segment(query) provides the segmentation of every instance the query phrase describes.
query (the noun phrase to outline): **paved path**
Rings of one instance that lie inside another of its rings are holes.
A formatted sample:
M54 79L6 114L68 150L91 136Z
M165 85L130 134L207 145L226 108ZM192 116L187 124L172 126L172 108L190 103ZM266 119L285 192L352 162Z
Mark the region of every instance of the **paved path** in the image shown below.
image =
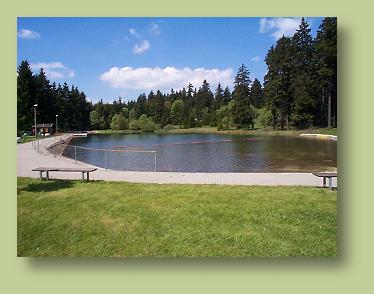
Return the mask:
M145 183L158 183L162 184L167 183L190 184L217 184L240 185L291 185L318 186L322 186L322 179L316 177L310 173L192 173L170 172L145 172L123 171L106 170L98 167L98 170L90 174L90 179L95 180L121 181ZM76 162L71 159L59 156L55 157L46 150L45 147L57 140L56 139L44 139L40 141L39 154L35 149L32 142L17 145L17 176L39 178L39 172L33 172L32 169L41 166L64 167L92 167L94 166L81 162ZM50 172L50 178L67 179L81 179L81 173ZM336 186L336 180L333 185Z

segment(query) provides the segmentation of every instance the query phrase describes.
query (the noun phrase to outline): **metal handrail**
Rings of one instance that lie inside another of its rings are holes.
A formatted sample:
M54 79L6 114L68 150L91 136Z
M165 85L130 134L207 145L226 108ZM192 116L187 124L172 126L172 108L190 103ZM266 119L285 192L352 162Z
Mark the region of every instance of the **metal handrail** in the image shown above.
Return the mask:
M111 152L130 153L153 153L154 155L154 172L157 172L157 151L155 150L130 150L114 149L110 149L96 148L86 147L62 143L63 144L67 147L73 147L74 149L74 159L77 164L77 149L91 150L94 151L100 151L104 152L105 162L105 169L108 170L108 165L107 152Z

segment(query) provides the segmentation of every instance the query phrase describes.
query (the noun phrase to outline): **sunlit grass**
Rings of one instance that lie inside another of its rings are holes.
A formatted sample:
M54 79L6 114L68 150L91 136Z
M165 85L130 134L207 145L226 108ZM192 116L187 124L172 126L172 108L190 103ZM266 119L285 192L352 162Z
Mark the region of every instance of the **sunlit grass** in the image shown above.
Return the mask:
M17 194L18 244L18 256L267 256L336 256L337 227L336 214L336 192L321 188L297 187L241 186L203 185L175 185L141 184L117 182L85 182L60 180L40 181L35 179L19 178Z

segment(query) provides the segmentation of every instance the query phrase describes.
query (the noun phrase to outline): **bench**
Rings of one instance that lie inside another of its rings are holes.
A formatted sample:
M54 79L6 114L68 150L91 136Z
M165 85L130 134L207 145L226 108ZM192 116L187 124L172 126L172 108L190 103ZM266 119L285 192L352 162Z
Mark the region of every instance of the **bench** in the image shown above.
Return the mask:
M53 171L60 172L81 172L82 174L82 178L83 182L85 179L84 175L86 172L86 180L89 181L89 173L97 170L97 168L65 168L59 167L61 168L51 167L39 167L32 170L33 171L39 171L40 175L40 180L44 179L43 178L43 172L46 172L46 179L49 180L49 172Z
M337 178L337 173L332 173L320 172L317 172L313 173L313 174L318 177L322 177L323 179L323 187L326 187L326 178L330 179L329 180L329 187L332 191L332 178Z

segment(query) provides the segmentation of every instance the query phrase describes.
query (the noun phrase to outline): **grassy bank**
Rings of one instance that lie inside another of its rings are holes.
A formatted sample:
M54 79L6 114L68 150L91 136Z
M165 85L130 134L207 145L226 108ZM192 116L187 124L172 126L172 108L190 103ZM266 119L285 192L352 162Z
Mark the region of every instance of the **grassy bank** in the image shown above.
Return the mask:
M206 127L187 128L185 129L176 127L172 129L164 130L162 129L154 131L155 133L160 134L176 134L191 133L224 134L242 134L265 135L277 135L294 136L298 136L302 133L315 133L322 134L337 135L337 129L319 128L300 130L281 130L265 129L247 130L237 129L230 130L218 131L216 127L204 126ZM90 133L95 134L134 134L143 133L142 131L136 130L112 130L98 130L90 131Z
M337 135L337 129L317 128L312 129L296 130L281 130L265 129L245 130L241 129L237 129L218 131L216 127L211 127L208 126L204 127L197 128L177 129L171 129L166 131L162 130L156 132L165 133L178 133L176 134L185 133L206 133L229 134L242 134L265 135L277 135L294 136L298 136L303 133L313 133L324 134Z
M90 134L136 134L143 133L142 131L138 130L117 130L107 129L105 130L94 130L87 132Z
M327 189L303 187L229 186L207 185L166 185L111 182L92 182L86 183L78 181L54 180L41 182L35 179L18 178L17 199L17 243L18 256L200 256L336 256L337 225L336 218L336 193Z

